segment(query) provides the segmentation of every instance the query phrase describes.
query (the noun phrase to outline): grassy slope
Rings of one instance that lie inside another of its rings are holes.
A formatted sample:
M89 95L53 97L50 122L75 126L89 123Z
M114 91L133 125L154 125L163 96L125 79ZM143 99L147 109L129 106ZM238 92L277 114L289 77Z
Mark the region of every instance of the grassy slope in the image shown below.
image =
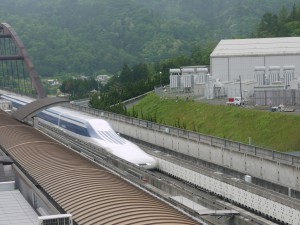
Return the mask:
M147 116L156 117L156 121L159 123L175 126L176 124L185 125L186 129L237 141L247 144L250 136L254 144L258 146L265 147L282 151L295 151L300 150L300 116L294 115L290 115L279 113L273 113L222 105L213 105L196 102L180 100L178 101L171 99L162 99L158 96L154 94L150 94L137 105L133 108L138 113L140 118Z

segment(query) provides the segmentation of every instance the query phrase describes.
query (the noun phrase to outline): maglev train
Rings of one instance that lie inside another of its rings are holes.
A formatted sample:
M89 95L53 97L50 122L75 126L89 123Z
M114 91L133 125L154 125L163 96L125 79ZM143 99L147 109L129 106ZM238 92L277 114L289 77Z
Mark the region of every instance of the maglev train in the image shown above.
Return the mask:
M136 165L148 169L152 169L156 168L158 163L156 159L145 152L136 145L121 137L114 131L107 121L92 116L87 114L84 114L58 106L49 108L38 113L37 115L40 121L46 124L57 127L72 136L86 142L92 143L104 149L109 153ZM2 94L1 97L12 102L12 107L17 108L35 100L27 97L6 94Z

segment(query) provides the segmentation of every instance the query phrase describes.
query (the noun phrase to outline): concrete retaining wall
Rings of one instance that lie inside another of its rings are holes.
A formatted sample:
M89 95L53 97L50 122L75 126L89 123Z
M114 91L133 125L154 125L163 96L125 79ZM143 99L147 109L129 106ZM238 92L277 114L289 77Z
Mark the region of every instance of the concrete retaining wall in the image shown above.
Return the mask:
M243 207L249 208L258 213L260 213L270 218L279 222L295 225L300 225L299 216L300 218L299 204L291 199L282 197L264 190L261 190L254 186L249 185L244 182L238 182L226 177L218 177L214 174L208 174L212 172L203 173L181 166L179 162L175 164L159 157L159 169L180 179L186 180L211 192L224 197Z

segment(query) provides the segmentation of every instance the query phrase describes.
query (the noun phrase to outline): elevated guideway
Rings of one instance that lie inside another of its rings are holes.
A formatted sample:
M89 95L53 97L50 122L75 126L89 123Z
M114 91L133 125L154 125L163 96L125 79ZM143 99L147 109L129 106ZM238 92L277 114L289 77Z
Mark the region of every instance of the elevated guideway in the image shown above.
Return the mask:
M106 119L111 123L116 131L140 142L153 146L158 146L158 148L170 154L209 168L238 176L245 175L249 175L252 179L253 190L249 189L247 183L243 188L237 178L224 182L224 178L212 180L211 174L201 180L198 176L199 185L221 197L231 200L242 206L276 220L286 223L299 225L299 206L297 202L300 195L299 183L300 159L299 157L277 152L267 149L263 149L256 146L247 145L230 141L225 139L217 138L192 132L120 115L72 105L68 105L68 107ZM160 159L161 169L171 175L190 182L192 179L191 174L202 177L201 173L196 173L194 169L183 169L178 162L173 163L166 161ZM280 200L276 198L276 192L272 198L269 194L268 188L284 195ZM265 193L257 192L256 187L261 187L266 188ZM274 212L269 210L270 205ZM238 195L239 199L234 198Z
M188 162L171 156L161 152L156 152L155 155L159 162L159 170L180 180L183 180L191 184L200 187L208 192L223 198L241 207L245 207L251 211L262 214L277 222L286 223L296 225L300 225L300 200L293 199L286 196L257 186L240 179L210 170L192 165ZM205 212L209 214L209 211Z
M111 171L92 162L81 155L73 151L33 128L18 122L6 114L2 114L0 118L0 141L2 150L11 157L15 164L33 183L36 188L43 193L60 212L64 214L70 213L73 216L74 224L148 224L150 220L154 224L201 224L201 223L149 193L142 190Z

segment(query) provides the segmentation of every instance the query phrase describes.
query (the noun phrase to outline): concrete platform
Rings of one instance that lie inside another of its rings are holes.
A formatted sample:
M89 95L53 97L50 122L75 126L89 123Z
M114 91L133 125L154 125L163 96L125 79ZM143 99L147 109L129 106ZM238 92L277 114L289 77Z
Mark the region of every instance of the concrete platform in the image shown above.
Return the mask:
M36 213L18 190L15 190L11 191L0 191L0 225L38 225L38 217L37 213Z

